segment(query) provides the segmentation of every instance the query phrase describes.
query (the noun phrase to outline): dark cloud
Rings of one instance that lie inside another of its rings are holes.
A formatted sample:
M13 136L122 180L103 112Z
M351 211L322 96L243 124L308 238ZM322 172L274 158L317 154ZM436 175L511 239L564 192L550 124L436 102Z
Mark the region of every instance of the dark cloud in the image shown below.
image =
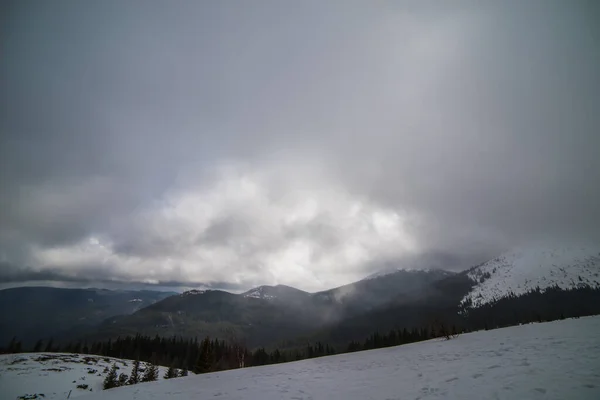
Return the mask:
M599 7L593 2L415 2L367 4L360 2L305 2L292 6L270 1L250 5L190 2L96 3L59 1L54 3L8 2L0 20L0 161L0 262L18 266L9 279L67 280L89 274L94 280L186 283L239 287L265 283L284 283L314 290L348 282L390 265L417 265L460 269L530 240L551 239L600 242L600 157L600 116L594 109L600 102L600 48Z

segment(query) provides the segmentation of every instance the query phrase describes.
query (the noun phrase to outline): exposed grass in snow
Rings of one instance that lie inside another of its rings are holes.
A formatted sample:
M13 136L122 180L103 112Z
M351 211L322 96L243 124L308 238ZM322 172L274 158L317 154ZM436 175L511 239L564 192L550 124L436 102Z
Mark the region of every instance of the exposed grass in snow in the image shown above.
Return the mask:
M511 399L600 399L600 316L469 333L450 340L435 340L396 347L327 357L283 364L234 370L114 389L91 395L87 400L164 399L174 400L203 399L332 399L348 400L383 399Z
M31 399L66 399L71 390L70 399L102 390L104 378L114 362L119 367L118 373L130 374L133 361L92 355L56 353L20 353L22 354L0 355L0 400ZM167 368L159 367L159 379L162 379ZM145 368L146 364L142 362L141 365Z

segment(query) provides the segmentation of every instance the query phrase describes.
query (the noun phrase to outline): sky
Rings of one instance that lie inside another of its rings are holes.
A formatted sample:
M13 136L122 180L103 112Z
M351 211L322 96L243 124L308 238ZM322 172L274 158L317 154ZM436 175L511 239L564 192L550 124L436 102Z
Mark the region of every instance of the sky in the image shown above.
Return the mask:
M600 38L600 7L595 1L300 1L59 1L3 1L0 16L0 286L50 282L56 285L155 285L159 287L211 287L237 291L263 284L285 284L313 292L352 282L384 268L441 268L460 271L529 241L548 240L600 242Z

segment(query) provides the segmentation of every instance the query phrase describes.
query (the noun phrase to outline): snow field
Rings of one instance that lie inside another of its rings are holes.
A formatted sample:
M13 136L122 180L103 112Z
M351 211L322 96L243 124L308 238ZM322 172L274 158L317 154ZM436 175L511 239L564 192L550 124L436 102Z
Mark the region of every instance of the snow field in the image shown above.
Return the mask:
M51 353L23 353L19 354L0 355L0 400L33 399L49 400L54 399L67 399L71 390L70 398L91 394L103 390L103 381L113 363L117 364L119 374L124 373L130 376L133 361L107 357L81 354ZM159 367L159 379L162 379L167 367ZM140 367L145 369L146 364L142 362Z
M501 399L561 399L600 400L600 316L533 324L465 334L449 341L435 340L390 348L326 357L289 363L199 375L108 390L90 395L87 400L158 399L162 400L251 399L267 400L282 399L364 400L371 399L458 399L462 400Z

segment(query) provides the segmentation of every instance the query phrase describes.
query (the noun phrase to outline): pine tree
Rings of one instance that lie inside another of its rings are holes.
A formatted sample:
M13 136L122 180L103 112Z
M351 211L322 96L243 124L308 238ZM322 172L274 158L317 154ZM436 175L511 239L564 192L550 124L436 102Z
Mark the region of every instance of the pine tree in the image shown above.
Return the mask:
M109 389L117 387L119 385L117 373L117 368L116 363L113 363L113 364L109 372L105 378L103 384L103 389Z
M33 347L33 352L35 352L36 353L41 351L43 344L43 342L40 338L35 344L34 349Z
M178 374L176 370L173 366L170 366L166 372L165 371L164 379L169 379L174 378L178 376Z
M139 383L140 381L140 373L139 369L140 365L140 361L136 360L133 364L132 371L130 376L128 382L129 385L133 385Z
M180 377L184 377L188 376L188 370L184 368L185 369L180 370L179 375Z
M194 370L195 373L198 374L205 373L210 371L212 367L212 352L210 340L208 337L202 341L201 348Z
M128 375L124 373L122 373L119 375L118 382L118 386L126 386L128 381Z
M22 349L22 346L20 341L18 341L16 337L13 337L9 344L9 349L8 347L9 353L20 353Z
M52 352L53 350L53 339L51 338L47 344L45 350L45 352Z
M158 366L153 363L146 364L146 368L143 375L141 379L141 382L145 382L156 381L158 378Z

